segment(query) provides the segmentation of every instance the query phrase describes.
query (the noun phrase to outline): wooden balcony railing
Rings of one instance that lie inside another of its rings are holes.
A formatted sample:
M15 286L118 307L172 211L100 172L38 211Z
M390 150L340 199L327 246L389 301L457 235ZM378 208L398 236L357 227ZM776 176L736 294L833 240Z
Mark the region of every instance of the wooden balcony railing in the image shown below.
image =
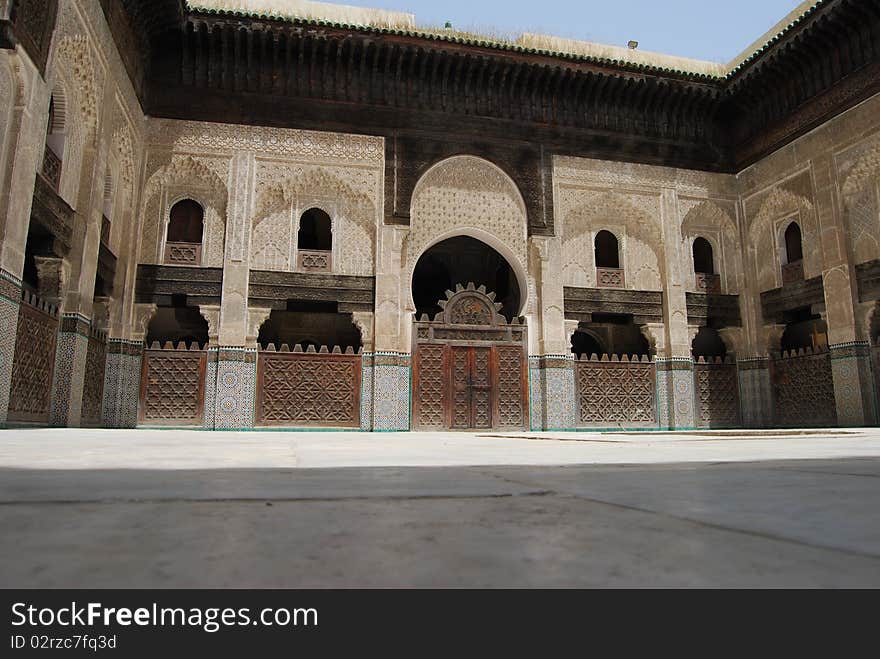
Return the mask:
M201 265L202 249L202 245L198 243L167 242L165 252L165 263L172 265L192 265L196 266Z
M58 191L60 184L60 180L62 165L62 161L51 149L47 144L44 150L44 159L42 165L42 174L51 185L54 190Z
M605 268L596 268L597 280L597 287L602 288L625 289L625 278L623 269Z
M721 293L721 283L720 276L716 274L702 273L696 273L696 288L698 292L709 293Z
M794 283L800 282L805 280L803 260L782 265L782 278L783 286Z
M299 250L298 255L298 265L299 269L312 272L332 272L332 251L306 250Z

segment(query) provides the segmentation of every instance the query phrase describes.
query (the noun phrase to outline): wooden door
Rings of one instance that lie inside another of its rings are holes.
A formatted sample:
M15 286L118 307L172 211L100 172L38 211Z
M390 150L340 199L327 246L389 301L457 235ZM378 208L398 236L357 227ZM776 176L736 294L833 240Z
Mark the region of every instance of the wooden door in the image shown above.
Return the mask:
M493 428L493 417L494 403L493 398L494 368L493 349L489 347L485 348L469 347L450 347L449 372L448 380L450 388L451 416L449 427L456 430L489 429Z

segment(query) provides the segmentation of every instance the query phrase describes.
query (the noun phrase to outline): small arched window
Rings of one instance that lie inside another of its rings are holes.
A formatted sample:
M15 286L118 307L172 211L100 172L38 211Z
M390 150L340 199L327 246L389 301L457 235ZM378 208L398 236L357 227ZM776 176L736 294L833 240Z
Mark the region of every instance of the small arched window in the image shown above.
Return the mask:
M698 237L693 244L693 252L694 272L698 274L715 274L715 268L713 250L712 246L706 238Z
M313 208L304 212L300 219L300 223L298 235L298 249L314 251L332 251L332 228L331 219L325 211L317 208Z
M595 242L595 260L597 268L620 269L620 264L619 245L618 240L614 234L606 230L602 230L596 235Z
M191 199L185 199L176 203L171 210L167 236L167 243L182 243L201 244L203 236L204 216L204 211L201 205Z
M790 264L799 262L803 260L802 232L800 227L797 222L791 222L786 229L784 236L786 252L786 263Z

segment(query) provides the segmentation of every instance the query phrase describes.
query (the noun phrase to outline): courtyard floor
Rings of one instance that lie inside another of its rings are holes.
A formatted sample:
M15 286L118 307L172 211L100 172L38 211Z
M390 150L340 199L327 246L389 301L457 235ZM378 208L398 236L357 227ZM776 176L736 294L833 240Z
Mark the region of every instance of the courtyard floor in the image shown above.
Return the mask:
M643 433L403 434L68 430L0 430L0 587L378 587L759 586L880 587L880 429L861 430L730 433Z

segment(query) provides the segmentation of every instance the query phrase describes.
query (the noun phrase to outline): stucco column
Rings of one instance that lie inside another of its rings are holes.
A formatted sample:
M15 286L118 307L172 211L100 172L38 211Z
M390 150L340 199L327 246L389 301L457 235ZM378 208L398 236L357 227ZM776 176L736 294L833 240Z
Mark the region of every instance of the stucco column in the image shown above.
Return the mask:
M765 327L758 282L756 254L756 246L748 244L744 209L741 202L737 208L739 231L745 252L743 259L744 272L743 285L740 295L740 308L743 325L741 345L737 353L737 361L742 419L745 428L771 428L773 421L773 390L771 380L771 352L768 346L768 335L777 347L773 349L778 351L778 339L785 328L773 325Z
M110 428L132 428L137 426L144 336L133 337L136 269L139 242L136 236L140 233L137 226L133 226L135 215L132 209L137 205L135 200L127 197L122 200L121 226L130 228L130 239L123 238L118 243L117 265L113 287L114 297L109 300L105 371L102 411L102 426ZM98 322L97 301L92 322Z
M374 335L375 314L371 312L353 312L352 317L353 322L358 328L361 335L362 350L361 395L360 422L361 430L366 431L372 430L373 388L374 374L373 370Z
M872 425L878 421L877 401L874 392L874 381L869 339L860 328L857 316L859 300L856 272L848 248L849 238L844 215L849 199L839 199L837 174L829 154L812 161L817 217L820 230L823 268L823 278L828 336L838 422L839 426L859 426Z
M362 401L362 428L378 431L404 431L410 429L410 414L411 338L413 310L409 294L410 282L403 281L406 263L406 239L409 227L384 226L379 228L378 237L374 331L374 350L368 353L365 346L363 379L370 378L372 384L364 389L366 396Z
M255 415L257 353L255 336L249 339L251 317L248 306L250 234L256 163L253 152L240 151L233 155L228 184L227 222L222 293L216 344L212 344L208 350L206 373L204 427L215 429L245 429L253 426Z
M19 85L24 94L16 94L7 131L7 142L0 165L0 426L7 420L22 284L21 280L37 170L42 161L46 133L49 104L49 90L20 45L15 52L0 50L0 57L11 61L20 76Z
M50 423L55 426L78 427L81 423L81 413L94 291L100 242L102 209L104 194L105 163L99 156L95 143L94 127L87 134L87 143L83 152L74 219L74 228L69 259L69 281L61 310L61 324L56 354Z
M534 306L537 311L529 328L530 338L533 353L529 355L531 428L535 430L566 430L575 428L576 393L575 388L574 358L571 352L571 339L568 333L564 313L564 296L562 272L562 244L558 238L545 236L533 236L529 238L530 266L535 280L537 297Z
M656 361L659 423L661 427L672 429L689 429L695 427L695 410L694 377L691 342L691 334L688 324L686 289L680 251L682 244L677 195L673 189L664 189L661 194L661 212L663 243L663 266L665 350L663 354L658 351Z

